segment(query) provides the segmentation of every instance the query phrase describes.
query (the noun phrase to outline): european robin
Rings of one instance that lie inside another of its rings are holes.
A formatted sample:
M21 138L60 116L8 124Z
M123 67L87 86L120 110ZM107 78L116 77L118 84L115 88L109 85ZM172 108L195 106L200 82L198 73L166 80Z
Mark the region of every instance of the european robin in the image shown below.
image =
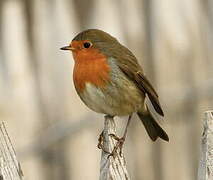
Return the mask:
M122 141L125 139L128 125L133 113L137 113L145 128L150 138L154 141L159 137L164 140L169 141L169 138L165 131L160 127L150 112L145 102L146 97L150 98L151 103L155 110L159 115L164 116L157 94L153 87L144 74L142 67L139 64L136 58L130 50L118 42L118 40L106 32L96 29L89 29L80 33L73 39L69 45L61 48L61 50L71 50L75 62L73 74L73 79L76 90L81 99L91 110L108 115L112 117L129 115L129 118Z

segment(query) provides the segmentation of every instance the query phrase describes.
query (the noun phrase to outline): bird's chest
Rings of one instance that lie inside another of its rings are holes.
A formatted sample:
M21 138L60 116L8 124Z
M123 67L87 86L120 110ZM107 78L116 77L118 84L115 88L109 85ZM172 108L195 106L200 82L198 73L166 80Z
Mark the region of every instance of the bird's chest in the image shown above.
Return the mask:
M110 68L105 59L106 58L98 58L100 59L95 59L87 60L80 62L76 62L74 67L73 78L75 86L76 89L78 93L82 92L86 87L86 83L89 83L98 88L104 88L107 84L107 83L110 79L109 75L110 71Z

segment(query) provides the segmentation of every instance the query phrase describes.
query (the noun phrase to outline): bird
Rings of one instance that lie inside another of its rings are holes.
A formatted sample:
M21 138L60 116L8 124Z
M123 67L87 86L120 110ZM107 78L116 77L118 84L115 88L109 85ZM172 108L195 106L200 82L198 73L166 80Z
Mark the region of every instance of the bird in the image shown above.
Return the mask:
M111 117L118 116L129 116L126 128L122 138L117 138L114 134L113 136L120 142L117 144L123 144L127 133L127 129L133 113L136 113L143 124L148 134L152 141L156 141L157 137L166 141L170 141L167 134L159 125L150 111L145 99L148 98L151 102L154 109L159 115L164 116L162 108L160 104L158 95L150 82L145 75L143 70L137 59L130 50L119 42L116 38L101 30L97 29L87 29L76 35L68 46L60 48L62 50L67 50L72 52L74 62L73 79L75 88L81 100L92 110L98 113L107 115Z

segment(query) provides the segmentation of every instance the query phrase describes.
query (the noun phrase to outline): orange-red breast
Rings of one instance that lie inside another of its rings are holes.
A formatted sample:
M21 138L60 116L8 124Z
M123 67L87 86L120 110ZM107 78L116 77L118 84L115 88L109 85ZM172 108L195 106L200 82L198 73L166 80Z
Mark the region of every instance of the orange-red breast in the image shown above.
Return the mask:
M146 96L149 98L156 112L162 116L164 115L156 92L144 74L142 69L133 53L117 41L114 37L103 31L96 29L89 29L78 34L72 41L69 46L61 48L63 50L68 50L72 51L73 57L75 62L73 74L73 78L76 90L83 102L91 109L96 112L112 116L121 116L130 115L135 112L136 112L143 123L148 134L154 142L159 137L167 141L169 140L168 136L165 131L161 128L153 117L144 101Z

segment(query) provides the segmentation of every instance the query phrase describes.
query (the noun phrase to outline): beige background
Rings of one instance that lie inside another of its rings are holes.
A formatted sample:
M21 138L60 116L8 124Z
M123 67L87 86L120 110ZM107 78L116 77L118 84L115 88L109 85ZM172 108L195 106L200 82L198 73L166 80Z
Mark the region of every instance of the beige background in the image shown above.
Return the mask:
M213 4L211 0L200 1L196 0L125 0L72 0L0 0L0 120L5 121L8 130L22 166L26 180L54 180L58 179L69 180L94 180L99 178L99 171L100 151L96 148L98 136L103 126L103 116L89 110L80 100L75 91L72 80L73 59L69 53L62 52L58 49L66 44L79 32L88 28L99 28L115 36L135 54L144 68L147 75L157 90L165 113L165 118L160 123L168 133L170 137L169 144L158 140L155 144L149 139L141 123L135 115L132 122L124 148L127 158L128 168L131 178L135 180L192 180L196 179L199 156L200 140L202 132L202 113L213 108L213 62L212 58L213 36ZM127 118L115 118L120 132L123 128Z

